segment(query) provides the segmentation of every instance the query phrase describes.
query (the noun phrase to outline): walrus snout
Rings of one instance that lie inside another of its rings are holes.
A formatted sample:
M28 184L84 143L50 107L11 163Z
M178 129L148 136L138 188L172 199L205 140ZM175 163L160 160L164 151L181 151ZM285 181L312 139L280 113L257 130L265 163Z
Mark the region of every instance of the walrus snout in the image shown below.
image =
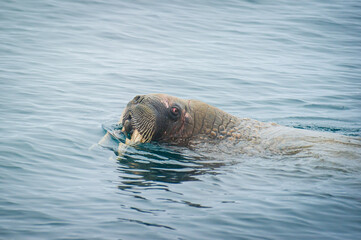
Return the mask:
M122 115L121 122L123 127L122 130L126 137L126 144L133 144L149 142L152 140L155 133L157 129L156 124L158 112L156 107L160 105L157 101L144 95L139 95L135 97L128 103L126 108Z
M132 134L131 133L133 129L132 128L131 118L126 120L125 121L123 125L123 131L128 134Z

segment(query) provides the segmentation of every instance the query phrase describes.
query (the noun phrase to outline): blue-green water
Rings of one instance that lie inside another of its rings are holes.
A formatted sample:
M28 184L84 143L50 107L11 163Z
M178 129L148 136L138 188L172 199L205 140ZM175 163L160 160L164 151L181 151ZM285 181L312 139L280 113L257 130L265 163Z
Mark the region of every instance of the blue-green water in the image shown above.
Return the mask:
M109 148L93 147L105 133L101 125L116 121L128 101L138 94L161 92L185 98L195 98L216 106L239 117L247 117L315 131L328 131L351 136L361 136L361 3L357 1L175 1L82 1L78 0L22 1L1 0L0 5L0 239L359 239L361 231L361 160L296 159L288 157L263 158L221 155L210 158L183 148L149 145L132 148L119 160Z

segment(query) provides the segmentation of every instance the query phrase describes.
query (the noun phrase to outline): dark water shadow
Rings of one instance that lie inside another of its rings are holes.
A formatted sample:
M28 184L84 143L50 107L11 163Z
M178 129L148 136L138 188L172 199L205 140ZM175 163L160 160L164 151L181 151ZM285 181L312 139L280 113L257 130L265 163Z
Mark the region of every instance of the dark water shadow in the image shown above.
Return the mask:
M118 157L119 168L118 169L122 174L126 174L129 176L122 176L123 181L121 181L127 185L148 186L164 183L180 183L186 181L197 181L199 175L206 174L217 174L216 169L226 164L223 162L213 161L191 151L183 148L177 149L173 149L169 146L163 146L156 144L143 144L130 149L123 155Z
M216 160L197 152L191 150L187 148L171 146L155 143L140 144L136 146L129 146L122 154L118 155L118 146L120 142L124 143L125 137L120 130L122 126L117 124L103 124L104 133L108 133L112 136L102 146L114 152L114 158L119 165L117 169L119 173L120 180L119 189L148 188L162 187L162 189L166 188L168 183L177 184L186 181L198 181L200 175L207 174L218 174L218 169L227 163L223 160Z

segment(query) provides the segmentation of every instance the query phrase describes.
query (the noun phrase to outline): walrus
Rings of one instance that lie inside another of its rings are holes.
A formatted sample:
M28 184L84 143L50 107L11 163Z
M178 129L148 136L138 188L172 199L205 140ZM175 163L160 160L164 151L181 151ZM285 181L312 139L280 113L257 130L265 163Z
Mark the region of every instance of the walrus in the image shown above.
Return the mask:
M275 123L261 122L253 119L236 117L218 108L197 100L187 100L164 94L136 95L128 104L121 115L119 123L122 134L126 137L125 144L119 143L119 151L125 147L143 143L156 142L188 147L194 149L207 147L211 151L219 150L225 152L234 151L247 154L267 155L272 154L293 155L303 153L311 154L318 157L326 152L337 156L341 154L360 159L361 145L361 139L332 133L311 131L282 126Z

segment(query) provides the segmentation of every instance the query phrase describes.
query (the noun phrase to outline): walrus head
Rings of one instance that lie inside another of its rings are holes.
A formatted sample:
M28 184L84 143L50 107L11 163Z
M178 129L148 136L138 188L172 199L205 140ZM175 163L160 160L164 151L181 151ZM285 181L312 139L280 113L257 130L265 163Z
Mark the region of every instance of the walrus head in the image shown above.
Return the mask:
M194 119L191 115L190 110L189 101L163 94L151 94L147 95L138 95L128 103L121 117L120 122L123 126L122 130L127 137L126 142L128 144L144 143L152 141L175 142L178 144L185 142L191 137L194 124Z
M126 144L130 145L149 142L153 141L164 142L171 144L183 146L187 146L190 140L208 139L219 140L231 135L233 130L229 131L239 120L235 117L217 108L196 100L186 100L168 95L164 94L150 94L146 95L139 95L129 102L122 114L120 121L123 127L122 132L127 136L126 140Z

